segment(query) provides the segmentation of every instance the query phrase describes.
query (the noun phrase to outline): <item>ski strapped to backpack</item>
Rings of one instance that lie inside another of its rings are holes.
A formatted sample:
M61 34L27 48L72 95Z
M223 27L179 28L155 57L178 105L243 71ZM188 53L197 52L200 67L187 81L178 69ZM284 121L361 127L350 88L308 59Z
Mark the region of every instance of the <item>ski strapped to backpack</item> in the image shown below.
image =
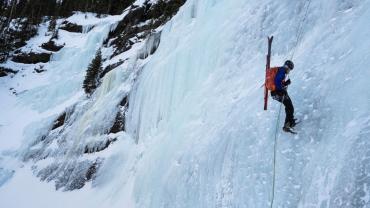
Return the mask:
M272 75L270 71L271 55L271 47L273 39L273 36L269 37L268 38L268 53L266 57L266 71L265 82L264 99L264 110L267 110L268 96L268 91L272 89L268 89L271 87L271 82L267 83L268 80L271 80L271 75ZM272 80L272 83L275 87L274 81L275 80ZM276 69L275 75L276 75L277 71ZM274 75L272 79L274 79ZM269 85L269 86L267 85L268 83Z

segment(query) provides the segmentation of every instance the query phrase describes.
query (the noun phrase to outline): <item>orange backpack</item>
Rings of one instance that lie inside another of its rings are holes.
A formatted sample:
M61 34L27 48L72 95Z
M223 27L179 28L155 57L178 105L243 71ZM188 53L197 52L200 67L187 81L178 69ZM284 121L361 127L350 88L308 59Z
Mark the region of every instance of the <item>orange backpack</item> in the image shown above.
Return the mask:
M276 88L275 83L275 77L277 73L279 68L277 67L272 67L274 68L269 68L266 72L266 78L265 85L267 89L271 91L275 91Z

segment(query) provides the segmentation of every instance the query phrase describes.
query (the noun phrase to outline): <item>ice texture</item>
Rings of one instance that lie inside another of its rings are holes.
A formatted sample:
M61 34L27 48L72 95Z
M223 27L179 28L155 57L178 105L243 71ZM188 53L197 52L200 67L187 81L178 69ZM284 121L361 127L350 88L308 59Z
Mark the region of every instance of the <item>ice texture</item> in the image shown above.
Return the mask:
M370 208L370 93L369 89L370 41L370 0L311 0L308 15L302 24L308 1L238 0L188 0L173 19L144 43L135 45L131 50L112 59L129 60L104 76L102 83L90 99L83 96L81 86L85 69L107 34L119 19L91 20L95 27L86 34L60 34L67 42L66 47L53 56L48 77L38 77L39 83L30 83L16 100L8 94L7 89L0 90L6 104L2 111L6 117L0 118L0 139L15 136L15 140L22 140L20 149L15 145L0 147L0 201L3 207L96 207L180 208L231 207L261 208L270 206L272 190L274 138L277 126L276 184L274 207ZM274 34L272 65L279 66L294 54L295 69L290 74L292 84L288 90L295 106L295 115L303 121L297 127L298 135L287 134L280 131L284 118L277 119L279 104L269 99L269 111L263 111L263 87L267 38ZM118 104L129 94L129 105L126 117L126 131L107 135L119 109ZM68 192L55 191L55 185L70 191L88 180L89 173L97 170L94 181L78 191ZM50 131L55 119L63 112L68 113L64 126ZM17 112L26 112L19 118L25 118L18 125L10 118ZM101 150L109 140L115 140L108 149L86 154L85 150ZM10 86L16 81L0 80L2 88ZM301 24L304 29L297 45L297 34ZM10 132L17 127L25 134ZM103 50L108 58L110 48ZM56 183L40 182L39 178ZM80 18L72 17L73 22L78 22ZM21 196L23 201L11 200Z

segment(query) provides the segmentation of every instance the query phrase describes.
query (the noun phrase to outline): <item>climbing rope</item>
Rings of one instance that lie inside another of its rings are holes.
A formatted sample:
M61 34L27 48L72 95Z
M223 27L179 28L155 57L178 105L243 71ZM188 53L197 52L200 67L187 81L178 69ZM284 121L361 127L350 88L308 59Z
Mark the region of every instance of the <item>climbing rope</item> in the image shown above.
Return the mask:
M275 191L276 171L276 163L277 143L277 139L279 134L278 131L280 120L281 110L283 102L285 98L285 95L284 95L281 103L280 104L277 121L276 124L275 132L274 145L273 165L273 171L272 190L272 195L271 199L270 208L274 208L273 207L275 195ZM292 60L295 54L297 46L301 40L302 34L304 30L303 29L303 23L305 23L311 3L312 0L307 0L308 2L307 6L306 7L305 13L302 19L301 19L297 34L297 38L295 42L290 60Z
M303 29L303 23L306 21L308 13L311 3L312 0L308 0L308 2L305 13L301 21L300 22L300 23L297 34L298 34L297 37L296 42L295 40L295 45L294 45L292 54L290 58L290 60L292 60L295 54L295 53L297 46L299 43L301 39L302 34L304 30Z
M278 131L280 120L281 111L282 107L282 102L284 101L285 97L285 95L284 95L281 103L280 104L279 109L278 116L275 129L274 147L273 164L273 173L272 190L272 195L270 207L271 208L273 207L275 192L275 188L276 174L276 159L277 145Z

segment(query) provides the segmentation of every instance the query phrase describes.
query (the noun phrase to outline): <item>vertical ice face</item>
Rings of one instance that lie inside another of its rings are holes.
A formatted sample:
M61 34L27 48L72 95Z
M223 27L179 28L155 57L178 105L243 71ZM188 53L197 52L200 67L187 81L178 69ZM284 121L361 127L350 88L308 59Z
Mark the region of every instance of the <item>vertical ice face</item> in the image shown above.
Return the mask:
M369 1L311 1L307 18L301 23L309 1L294 2L288 1L205 1L187 1L181 11L163 30L160 47L145 67L130 98L128 130L145 149L136 171L134 191L137 207L268 207L271 193L273 141L279 105L270 100L270 112L262 112L262 91L260 87L263 82L267 35L274 35L272 65L279 65L295 51L294 61L297 67L290 75L293 83L289 90L296 108L296 116L304 120L298 128L299 136L293 136L282 133L278 135L277 176L275 195L275 207L369 207L370 168L366 164L369 158L369 144L362 138L369 137L368 126L370 93L365 88L370 72L363 67L369 64L368 59L370 42L366 38L370 28L364 28L369 17ZM302 38L295 49L299 24L303 24Z

